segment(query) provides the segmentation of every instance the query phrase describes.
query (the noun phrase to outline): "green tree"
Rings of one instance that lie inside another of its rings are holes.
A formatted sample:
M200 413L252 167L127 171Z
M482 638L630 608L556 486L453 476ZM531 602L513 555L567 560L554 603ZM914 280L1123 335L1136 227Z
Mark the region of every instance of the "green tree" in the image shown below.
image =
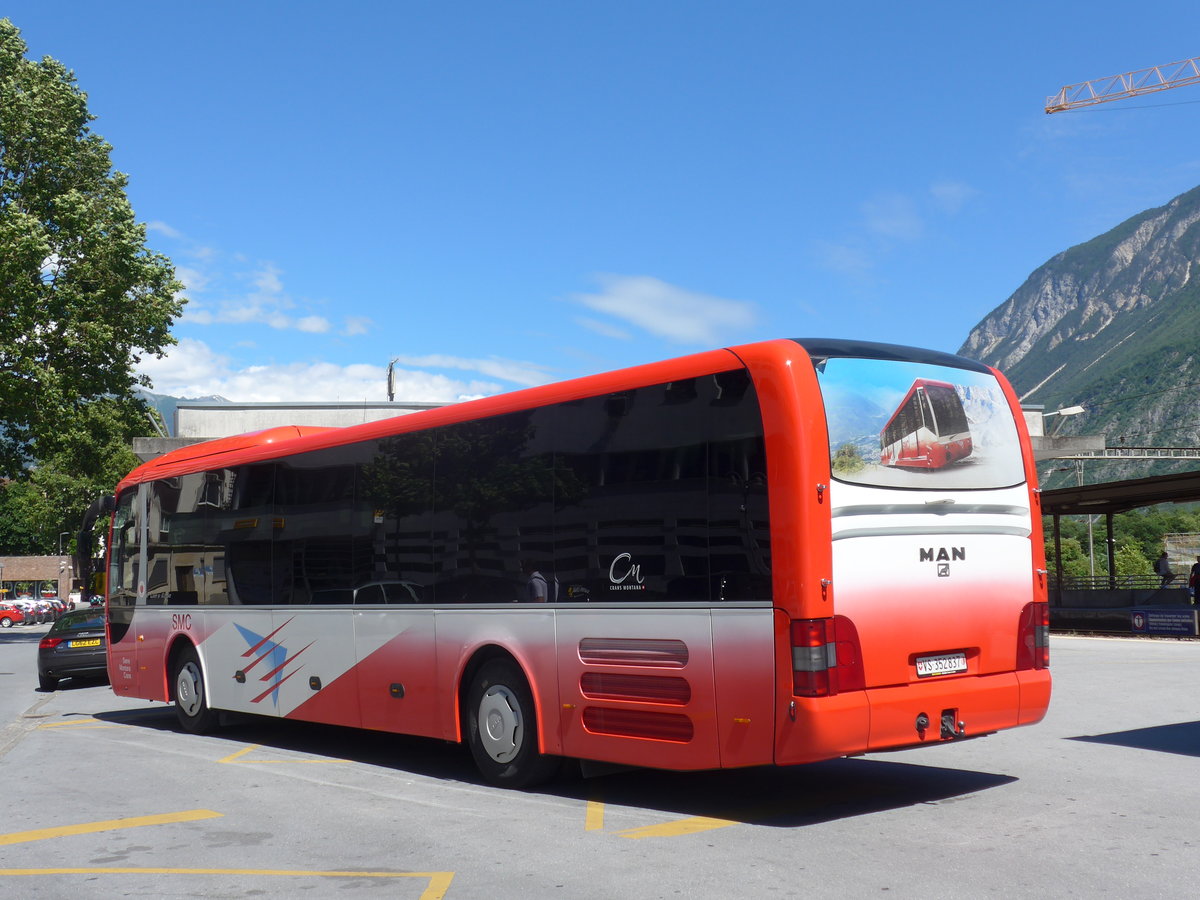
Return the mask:
M846 443L837 448L831 461L832 468L835 473L847 475L861 471L866 465L857 447L850 443Z
M1064 576L1071 577L1084 577L1090 574L1089 561L1080 541L1074 538L1065 538L1061 540L1062 556L1062 571ZM1054 557L1054 544L1053 540L1048 540L1045 545L1046 555L1050 571L1056 571Z
M145 248L146 226L137 223L126 196L127 177L112 169L109 144L90 131L86 98L69 70L51 57L32 62L18 30L8 19L0 19L0 478L27 478L39 462L96 482L108 480L94 454L108 452L117 436L125 436L145 412L134 392L138 384L149 386L148 378L136 376L133 366L145 355L160 356L175 340L168 331L185 303L170 260Z
M1118 575L1148 575L1153 574L1153 567L1136 541L1130 540L1124 543L1119 544L1114 553L1115 568Z
M60 543L64 552L73 552L84 512L98 494L111 490L118 480L139 462L130 447L136 432L130 424L139 422L132 409L113 398L103 398L82 408L72 428L58 431L40 443L47 451L35 468L25 477L0 485L0 550L11 555L40 555L58 549L63 531L69 537ZM94 534L90 547L99 546Z

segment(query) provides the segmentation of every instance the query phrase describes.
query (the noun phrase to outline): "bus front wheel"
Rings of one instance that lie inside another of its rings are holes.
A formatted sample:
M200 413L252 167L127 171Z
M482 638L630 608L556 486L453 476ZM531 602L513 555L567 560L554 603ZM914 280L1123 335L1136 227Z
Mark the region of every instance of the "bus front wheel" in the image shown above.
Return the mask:
M194 647L189 646L182 650L177 659L173 675L175 709L179 723L184 730L197 734L204 733L213 729L217 722L217 714L209 708L203 672L198 655Z
M474 678L468 696L466 729L468 741L475 763L486 780L495 785L512 788L527 788L547 780L555 774L560 762L557 758L539 754L536 715L531 691L519 667L507 660L495 659L484 664Z

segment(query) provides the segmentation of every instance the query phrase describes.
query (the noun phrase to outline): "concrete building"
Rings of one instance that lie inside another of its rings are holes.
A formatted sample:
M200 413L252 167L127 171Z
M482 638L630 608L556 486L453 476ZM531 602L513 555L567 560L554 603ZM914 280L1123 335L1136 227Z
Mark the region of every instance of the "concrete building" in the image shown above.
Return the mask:
M1024 404L1022 410L1029 432L1036 460L1040 461L1067 456L1083 452L1103 451L1106 446L1106 440L1103 434L1059 436L1056 431L1061 427L1064 417L1084 412L1083 407L1072 407L1047 413L1042 405ZM1058 417L1052 422L1047 422L1054 417ZM1047 424L1051 426L1047 434Z
M53 590L59 597L66 599L71 591L73 579L72 558L66 555L59 556L0 557L0 598L8 599L27 594L35 598Z
M179 447L198 442L286 425L343 427L395 417L438 407L445 404L406 401L400 402L319 403L315 402L268 403L242 403L183 400L176 408L172 430L173 437L138 438L133 441L133 449L140 459L147 461Z

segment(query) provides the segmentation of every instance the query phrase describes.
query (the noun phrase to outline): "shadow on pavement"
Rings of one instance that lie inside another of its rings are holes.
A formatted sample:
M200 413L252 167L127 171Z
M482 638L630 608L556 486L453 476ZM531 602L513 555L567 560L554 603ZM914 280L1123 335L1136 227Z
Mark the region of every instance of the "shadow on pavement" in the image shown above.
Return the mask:
M1151 727L1099 735L1068 738L1075 741L1097 743L1192 756L1200 756L1200 721L1189 722Z
M916 805L956 802L971 794L1016 782L1013 776L857 757L785 768L767 767L699 772L671 772L634 768L588 780L578 776L578 767L565 764L563 777L538 789L536 793L582 800L600 800L607 804L775 827L793 828ZM228 741L231 755L251 744L255 750L239 758L239 763L253 765L255 757L268 760L282 752L335 758L447 781L482 784L466 746L429 739L305 723L227 714L228 724L204 738ZM167 732L179 731L172 706L159 705L145 709L108 711L94 717L110 723Z
M31 643L37 645L50 629L50 623L43 623L30 626L22 624L8 628L0 629L0 644L26 644Z

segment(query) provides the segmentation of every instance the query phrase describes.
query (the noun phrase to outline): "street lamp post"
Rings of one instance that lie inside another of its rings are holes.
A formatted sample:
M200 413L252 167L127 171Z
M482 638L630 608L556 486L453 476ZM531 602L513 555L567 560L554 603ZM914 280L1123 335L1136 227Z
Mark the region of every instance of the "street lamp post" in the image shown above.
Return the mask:
M1050 437L1056 436L1061 428L1067 417L1084 413L1087 410L1082 406L1075 406L1067 407L1051 412L1042 414L1043 421L1047 417L1057 416L1061 417L1052 430Z
M1078 415L1088 411L1081 405L1075 405L1057 410L1043 415L1043 419L1050 416L1058 416L1059 420L1054 426L1049 436L1053 438L1058 435L1067 417ZM1095 516L1089 515L1087 520L1088 534L1088 545L1089 575L1093 580L1095 576L1093 526ZM1077 486L1083 486L1083 461L1078 459L1073 462Z
M1053 472L1074 472L1077 487L1082 486L1084 482L1083 473L1083 460L1076 459L1071 466L1062 466L1049 469L1042 478L1048 478ZM1094 550L1094 532L1093 528L1096 517L1095 515L1087 515L1089 574L1091 578L1095 579ZM1112 550L1111 541L1108 545L1109 557L1109 570L1110 580L1113 575ZM1061 558L1058 562L1061 578ZM1074 413L1064 412L1064 414L1076 414ZM1056 520L1056 534L1057 532L1057 518ZM1084 411L1080 407L1078 411Z
M69 537L70 532L60 532L58 538L58 553L57 555L61 556L63 552L63 541L64 537Z
M395 385L394 374L394 370L395 364L399 361L399 357L391 359L387 367L387 396L388 402L394 402L394 389Z

